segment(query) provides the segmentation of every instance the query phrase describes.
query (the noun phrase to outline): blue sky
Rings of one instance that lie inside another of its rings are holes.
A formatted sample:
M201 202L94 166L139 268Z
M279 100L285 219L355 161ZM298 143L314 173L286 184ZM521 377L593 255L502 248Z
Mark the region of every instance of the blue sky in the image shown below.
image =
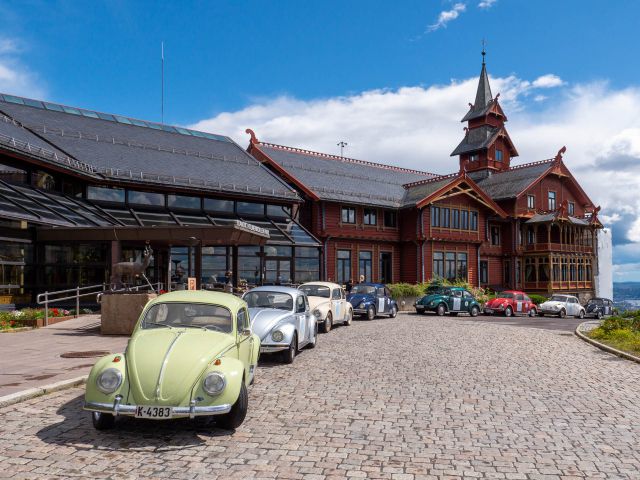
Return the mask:
M603 205L603 219L614 229L616 280L640 280L640 129L640 63L635 60L640 2L630 1L544 1L504 0L416 1L254 1L162 2L0 1L0 91L153 120L160 120L160 42L165 41L165 121L231 135L238 143L246 144L245 127L254 128L261 139L335 153L337 140L348 141L346 155L447 174L456 168L449 154L462 136L460 120L472 100L480 67L481 39L487 39L487 59L494 96L498 91L509 119L508 128L524 162L552 157L562 145L567 145L566 162L597 205Z

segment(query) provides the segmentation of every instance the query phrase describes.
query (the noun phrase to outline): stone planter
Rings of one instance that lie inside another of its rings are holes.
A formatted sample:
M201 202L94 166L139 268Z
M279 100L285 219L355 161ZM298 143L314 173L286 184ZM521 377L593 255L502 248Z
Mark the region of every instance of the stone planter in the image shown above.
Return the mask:
M139 317L146 304L152 299L158 296L154 293L136 293L134 294L125 293L121 294L104 294L101 301L101 334L108 335L131 335Z
M44 317L41 318L25 320L19 320L20 323L26 326L36 328L41 328L45 326L44 324L45 320ZM49 317L48 324L51 325L58 323L75 318L72 314L71 316Z

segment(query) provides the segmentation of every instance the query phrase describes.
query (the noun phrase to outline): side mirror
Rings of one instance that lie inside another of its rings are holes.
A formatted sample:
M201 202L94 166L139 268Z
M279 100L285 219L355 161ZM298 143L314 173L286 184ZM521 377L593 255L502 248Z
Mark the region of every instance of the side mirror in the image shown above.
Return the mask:
M250 336L252 333L251 329L247 328L243 329L242 329L240 333L243 336Z

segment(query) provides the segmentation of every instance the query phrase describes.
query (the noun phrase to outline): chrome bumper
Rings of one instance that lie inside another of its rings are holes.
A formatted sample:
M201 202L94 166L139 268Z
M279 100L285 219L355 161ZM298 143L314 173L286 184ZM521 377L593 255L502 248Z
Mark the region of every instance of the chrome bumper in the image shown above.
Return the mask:
M290 345L288 344L266 344L268 345L261 344L260 349L260 353L272 353L282 351L288 349Z
M172 410L172 418L176 418L185 417L194 418L198 416L207 416L224 414L229 413L232 407L230 404L226 404L211 406L196 406L195 401L191 401L190 407L170 407ZM135 416L138 405L124 405L120 404L121 398L117 397L113 404L97 402L85 402L83 406L83 410L112 414L116 416L122 415L127 416Z
M539 313L549 315L560 315L560 310L542 310L542 309L538 311Z

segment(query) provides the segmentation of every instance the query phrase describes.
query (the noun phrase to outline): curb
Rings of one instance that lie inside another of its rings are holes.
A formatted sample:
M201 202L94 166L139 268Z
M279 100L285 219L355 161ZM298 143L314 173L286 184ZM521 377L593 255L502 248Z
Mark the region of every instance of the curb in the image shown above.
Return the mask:
M6 330L0 330L0 334L4 334L4 333L8 334L13 333L17 333L32 330L35 328L33 327L17 327L19 328L15 328Z
M51 384L40 387L36 387L4 396L0 397L0 408L8 406L28 400L51 393L81 385L85 383L88 377L86 374L85 376L77 377L72 379L64 380Z
M628 353L614 348L605 344L596 341L592 339L585 335L580 331L582 326L591 322L584 322L578 325L574 333L581 339L590 344L600 349L626 359L640 364L640 358Z

